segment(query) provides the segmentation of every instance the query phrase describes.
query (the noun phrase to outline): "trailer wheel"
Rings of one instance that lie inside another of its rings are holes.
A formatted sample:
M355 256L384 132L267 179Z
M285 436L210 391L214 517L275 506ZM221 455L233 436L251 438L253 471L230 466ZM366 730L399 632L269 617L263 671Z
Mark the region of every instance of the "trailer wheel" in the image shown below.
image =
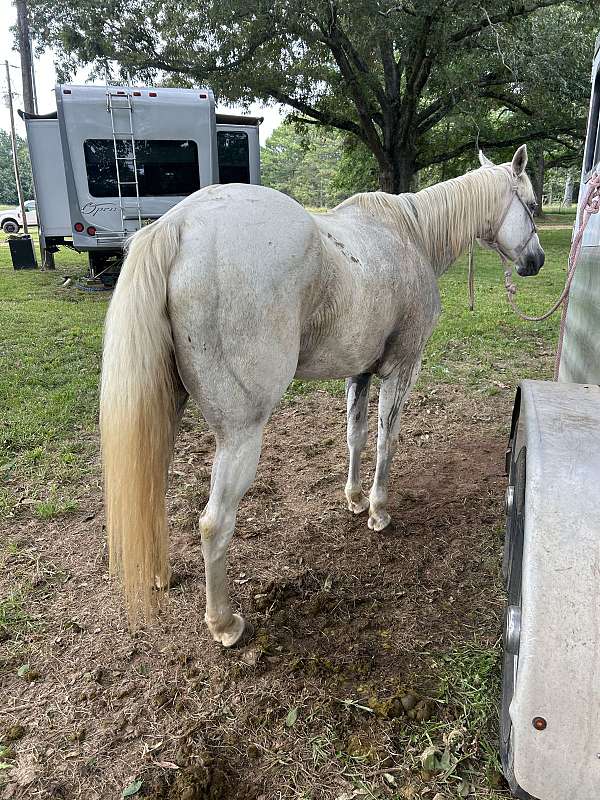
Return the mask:
M17 221L12 219L6 219L2 224L2 228L5 233L10 234L17 233L20 227Z
M503 771L513 796L525 800L534 799L518 785L514 772L514 761L512 747L512 723L510 715L510 706L515 690L519 658L519 646L521 615L522 569L525 513L526 459L527 450L524 445L516 457L512 452L509 473L509 484L506 495L506 527L503 571L506 584L507 596L503 629L503 653L502 692L500 716L500 752Z

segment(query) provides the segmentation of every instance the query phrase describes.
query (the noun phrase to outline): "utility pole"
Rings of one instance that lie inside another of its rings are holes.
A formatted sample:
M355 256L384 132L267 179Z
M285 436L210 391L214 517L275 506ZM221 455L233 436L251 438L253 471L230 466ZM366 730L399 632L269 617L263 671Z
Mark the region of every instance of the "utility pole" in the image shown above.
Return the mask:
M14 173L22 220L23 233L28 235L28 230L27 221L18 163L18 157L16 133L15 129L10 72L10 66L7 59L5 62L8 94L8 105L10 114L11 134Z
M33 83L33 74L31 41L26 0L15 0L18 24L18 39L21 67L24 110L28 113L35 113L35 105Z
M35 69L33 60L32 58L31 67L31 72L33 95L34 113L38 115L38 106L37 91L35 75ZM30 48L33 52L33 41L34 40L30 39Z

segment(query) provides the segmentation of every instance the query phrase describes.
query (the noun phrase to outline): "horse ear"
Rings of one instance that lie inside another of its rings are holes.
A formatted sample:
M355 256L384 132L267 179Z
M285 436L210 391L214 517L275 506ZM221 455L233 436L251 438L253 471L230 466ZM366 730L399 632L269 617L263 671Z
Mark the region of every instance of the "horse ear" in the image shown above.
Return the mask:
M484 155L483 151L480 148L479 153L479 159L481 166L485 167L494 166L495 166L493 162L488 158Z
M515 177L520 177L525 170L528 160L527 147L525 143L518 148L513 157L511 165L512 171Z

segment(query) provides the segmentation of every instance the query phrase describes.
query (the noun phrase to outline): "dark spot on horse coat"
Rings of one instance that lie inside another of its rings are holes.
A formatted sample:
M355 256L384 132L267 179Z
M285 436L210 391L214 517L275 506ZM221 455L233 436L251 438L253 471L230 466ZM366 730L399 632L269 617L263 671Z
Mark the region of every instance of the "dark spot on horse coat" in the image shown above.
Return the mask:
M192 341L190 336L188 333L187 339L188 337L188 342L191 343L191 341Z
M348 380L348 387L352 382L355 386L355 392L351 408L350 409L350 413L352 413L360 402L361 398L368 390L371 378L371 373L363 373ZM361 414L360 409L358 409L355 416L355 420L359 421Z

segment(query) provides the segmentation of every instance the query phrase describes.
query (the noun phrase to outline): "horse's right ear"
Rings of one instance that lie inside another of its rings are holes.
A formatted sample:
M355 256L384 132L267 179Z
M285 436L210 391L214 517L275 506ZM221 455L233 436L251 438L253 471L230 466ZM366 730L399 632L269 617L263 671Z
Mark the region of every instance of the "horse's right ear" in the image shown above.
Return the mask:
M481 166L495 166L493 162L488 158L484 155L483 151L480 148L479 153L479 159Z

